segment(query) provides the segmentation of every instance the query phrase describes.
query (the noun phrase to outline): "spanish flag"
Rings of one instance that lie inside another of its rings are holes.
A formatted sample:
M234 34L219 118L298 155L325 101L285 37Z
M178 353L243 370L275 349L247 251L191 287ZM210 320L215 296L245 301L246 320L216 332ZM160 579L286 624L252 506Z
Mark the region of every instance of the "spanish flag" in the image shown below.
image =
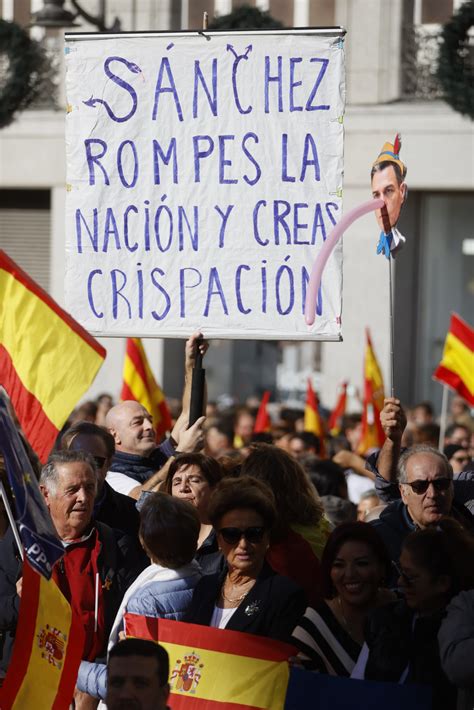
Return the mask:
M454 312L451 316L450 325L445 344L441 362L433 374L433 378L453 389L472 406L474 406L474 330Z
M339 396L335 406L329 418L328 425L329 432L334 436L341 432L341 421L346 411L347 391L348 382L343 382L341 388Z
M319 412L319 404L317 396L312 386L310 379L308 377L306 401L304 413L304 430L315 434L319 438L320 444L320 449L319 453L322 459L325 457L324 431L321 418Z
M269 415L267 410L267 406L270 398L270 391L266 390L263 395L255 421L254 428L254 433L263 433L271 431L271 423Z
M174 710L251 710L262 709L283 710L289 677L288 658L296 653L293 647L274 640L239 632L162 619L153 619L128 613L125 616L125 630L127 635L158 641L167 650L170 660L170 704Z
M71 608L54 581L46 579L33 570L29 563L25 562L23 568L22 592L19 617L12 656L6 677L0 692L0 710L67 710L72 700L84 642L84 632L80 622L73 613Z
M366 333L366 346L364 368L364 398L362 420L362 431L361 440L358 449L358 453L363 455L373 448L381 447L385 439L385 435L380 422L380 413L383 407L384 397L384 386L382 374L371 341L369 330L367 328Z
M127 342L123 373L123 382L121 394L121 400L135 400L144 406L147 411L151 414L156 432L158 442L172 427L171 417L163 391L156 382L148 362L141 340L137 338L128 338Z
M0 381L9 396L21 426L31 445L42 461L46 460L61 428L76 404L92 383L106 355L105 349L67 313L4 252L0 250Z

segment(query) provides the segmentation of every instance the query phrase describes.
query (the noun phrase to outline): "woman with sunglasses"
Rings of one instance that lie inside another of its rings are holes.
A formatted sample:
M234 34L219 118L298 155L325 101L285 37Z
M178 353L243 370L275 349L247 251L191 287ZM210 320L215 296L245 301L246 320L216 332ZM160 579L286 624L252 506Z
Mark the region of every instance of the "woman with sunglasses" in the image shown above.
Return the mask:
M292 581L275 573L265 561L276 516L273 493L265 484L249 476L221 480L211 497L208 509L208 516L216 531L218 544L227 563L223 572L203 577L196 587L187 621L198 624L241 631L289 642L292 630L304 612L306 605L306 594Z
M222 478L222 468L215 459L200 453L187 453L177 456L170 466L162 490L174 497L189 501L197 510L201 524L197 552L195 558L199 563L204 574L209 574L222 568L222 556L218 549L216 534L210 522L208 514L209 501L213 490Z
M399 588L405 598L369 614L365 635L366 641L351 677L405 683L417 683L431 686L433 690L433 709L445 710L456 707L456 690L442 671L437 636L448 604L453 597L462 591L474 588L474 541L454 519L442 517L435 526L411 533L403 544L399 565Z
M300 652L298 657L307 669L338 676L349 676L355 665L364 641L364 627L369 611L395 599L394 594L385 589L385 582L390 572L391 563L384 545L372 526L363 522L341 524L331 533L323 553L321 565L323 591L325 600L314 608L309 607L293 633L293 642Z

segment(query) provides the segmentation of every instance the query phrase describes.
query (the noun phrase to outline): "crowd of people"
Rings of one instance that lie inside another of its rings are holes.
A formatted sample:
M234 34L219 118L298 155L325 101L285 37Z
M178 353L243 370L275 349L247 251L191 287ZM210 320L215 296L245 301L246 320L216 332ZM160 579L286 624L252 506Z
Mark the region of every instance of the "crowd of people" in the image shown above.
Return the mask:
M185 344L185 392L169 438L157 443L152 418L142 405L131 400L115 404L108 394L79 407L61 433L46 465L41 468L30 451L44 500L66 553L53 570L53 578L80 618L86 634L73 705L79 709L96 708L101 700L110 708L167 708L169 660L160 644L126 636L128 613L152 619L170 619L254 634L291 644L295 650L291 662L311 673L431 686L434 709L472 708L474 700L474 668L469 651L474 648L474 420L463 400L454 397L450 424L439 449L439 428L429 402L405 410L398 398L387 398L380 418L386 437L382 449L359 454L361 423L359 414L345 415L338 434L321 439L304 429L302 413L282 407L267 433L254 434L256 410L250 406L223 410L208 404L206 414L189 427L190 383L196 347L207 348L196 333ZM21 560L7 517L0 517L0 592L1 674L5 676L11 655L22 592Z

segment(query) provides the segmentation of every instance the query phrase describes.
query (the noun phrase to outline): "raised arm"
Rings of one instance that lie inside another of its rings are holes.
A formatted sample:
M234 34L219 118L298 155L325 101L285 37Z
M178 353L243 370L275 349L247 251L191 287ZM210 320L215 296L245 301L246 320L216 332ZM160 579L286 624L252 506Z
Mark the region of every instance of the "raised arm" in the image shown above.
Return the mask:
M400 400L391 397L385 399L383 408L380 417L381 424L385 432L386 438L378 457L377 466L379 474L389 483L397 483L397 469L398 461L400 456L402 436L406 426L407 421L405 413L401 405Z

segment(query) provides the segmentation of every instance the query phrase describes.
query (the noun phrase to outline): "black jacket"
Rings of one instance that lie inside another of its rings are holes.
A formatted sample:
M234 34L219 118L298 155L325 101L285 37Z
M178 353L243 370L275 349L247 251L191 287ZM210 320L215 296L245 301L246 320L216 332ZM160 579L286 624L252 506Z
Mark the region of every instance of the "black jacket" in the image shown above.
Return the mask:
M116 529L120 530L134 538L138 537L140 519L135 500L129 496L125 495L116 491L105 480L101 493L94 506L94 519Z
M291 634L305 611L307 604L306 596L303 590L291 580L275 573L269 566L265 564L253 587L241 603L227 624L226 629L259 635L289 643L291 643ZM192 623L203 625L209 625L227 570L220 573L204 576L196 586L186 620Z
M13 646L15 631L18 615L20 599L16 591L16 582L21 576L22 564L18 548L15 542L11 527L9 527L0 542L0 675L6 674Z
M137 483L142 484L147 481L150 477L164 465L170 456L174 455L175 451L169 439L167 439L155 449L150 456L145 457L116 450L109 471L122 473L137 481Z
M455 710L457 690L450 683L442 670L437 638L444 612L440 611L428 616L416 617L403 600L394 602L374 610L369 614L365 631L365 639L370 651L365 671L365 679L370 680L399 682L404 672L408 667L408 672L405 683L417 683L430 686L433 690L433 710Z

